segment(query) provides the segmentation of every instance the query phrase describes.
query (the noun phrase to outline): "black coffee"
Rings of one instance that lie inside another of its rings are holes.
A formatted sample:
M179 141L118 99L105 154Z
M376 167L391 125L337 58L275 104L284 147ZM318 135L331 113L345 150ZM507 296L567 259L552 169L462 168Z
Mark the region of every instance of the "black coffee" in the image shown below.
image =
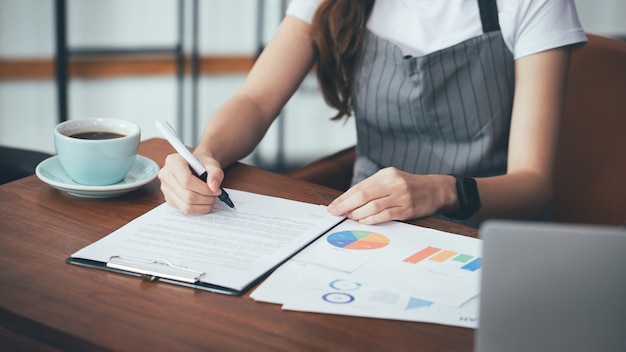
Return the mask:
M116 133L108 132L82 132L80 133L70 135L70 137L81 139L92 140L96 140L111 139L123 137L126 135Z

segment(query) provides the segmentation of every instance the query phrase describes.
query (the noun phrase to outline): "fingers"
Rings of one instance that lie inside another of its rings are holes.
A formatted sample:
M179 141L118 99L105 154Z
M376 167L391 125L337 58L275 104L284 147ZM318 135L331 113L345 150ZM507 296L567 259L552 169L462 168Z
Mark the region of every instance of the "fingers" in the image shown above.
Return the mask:
M343 194L336 199L329 205L328 209L331 214L339 216L346 215L350 212L363 206L374 200L385 196L385 194L380 187L368 187L369 181L369 178L349 189Z
M329 212L334 215L343 215L351 219L364 224L375 224L385 222L391 220L400 220L402 207L397 204L397 199L394 199L391 193L385 192L373 192L366 190L363 191L355 190L356 193L351 195L343 194L347 196L344 200L337 199L337 204L330 203Z
M167 157L164 167L160 170L158 176L161 182L161 190L166 201L171 205L179 209L186 214L192 214L207 213L211 210L216 198L215 197L220 194L219 185L223 178L223 174L220 168L217 172L214 167L209 167L207 174L207 183L203 182L192 173L186 161L179 154L172 154ZM217 184L217 187L207 186L210 184L214 185Z
M207 174L207 180L206 184L215 196L221 194L220 186L222 182L224 177L224 173L219 164L215 160L210 158L208 159L199 157L199 161L201 161L205 166Z
M390 189L376 184L376 179L369 178L358 184L352 187L342 195L336 199L329 205L328 210L331 214L338 216L345 216L351 219L365 223L376 222L384 222L390 215L390 208L393 207L389 198L391 196Z
M383 197L366 203L362 206L348 212L346 216L351 219L359 222L363 224L376 224L394 220L402 220L402 207L395 202L391 197Z
M405 220L411 218L414 208L408 182L407 183L408 174L399 171L393 168L388 168L382 170L358 184L352 187L329 205L328 210L331 214L338 216L344 216L364 224L376 224L392 220Z
M162 184L161 189L167 203L179 209L186 214L204 214L210 212L215 202L215 196L209 196L207 197L189 192L175 192L168 188Z

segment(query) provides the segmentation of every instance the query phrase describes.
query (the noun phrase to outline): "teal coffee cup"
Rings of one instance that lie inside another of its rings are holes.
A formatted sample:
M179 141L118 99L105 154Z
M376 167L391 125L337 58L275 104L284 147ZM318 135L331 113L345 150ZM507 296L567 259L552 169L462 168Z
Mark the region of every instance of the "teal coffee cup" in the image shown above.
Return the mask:
M140 128L137 124L127 121L109 118L85 118L65 121L57 125L54 130L54 143L61 164L67 173L76 183L91 186L103 186L115 184L123 180L135 161L140 140L141 132Z

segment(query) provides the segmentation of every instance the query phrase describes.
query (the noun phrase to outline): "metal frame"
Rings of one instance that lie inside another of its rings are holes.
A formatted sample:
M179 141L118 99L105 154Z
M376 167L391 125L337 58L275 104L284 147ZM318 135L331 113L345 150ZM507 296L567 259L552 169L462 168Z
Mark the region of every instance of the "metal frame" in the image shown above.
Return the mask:
M125 48L92 48L88 47L70 48L67 43L67 0L55 0L55 44L56 48L55 65L55 75L57 91L57 102L58 122L69 120L69 113L68 109L69 103L68 87L69 79L69 60L73 57L116 56L143 54L166 55L173 55L176 60L176 64L178 111L177 128L182 131L184 120L184 79L185 61L183 45L184 41L184 0L178 0L178 41L174 47L150 47L129 49ZM197 0L194 0L194 22L197 21ZM197 25L194 23L194 37L197 37ZM194 74L198 74L197 69ZM195 96L193 105L195 106Z

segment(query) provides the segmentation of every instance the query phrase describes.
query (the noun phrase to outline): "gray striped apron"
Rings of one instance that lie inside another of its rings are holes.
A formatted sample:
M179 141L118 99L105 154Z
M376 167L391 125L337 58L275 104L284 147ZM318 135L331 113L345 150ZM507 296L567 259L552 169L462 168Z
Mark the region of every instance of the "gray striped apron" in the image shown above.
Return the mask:
M453 174L462 176L481 177L506 173L508 141L514 86L514 60L500 33L497 9L495 0L478 0L484 34L422 57L405 57L396 45L367 31L361 48L362 54L356 68L355 82L354 109L357 132L357 157L354 167L353 184L360 182L382 168L391 166L416 174Z

